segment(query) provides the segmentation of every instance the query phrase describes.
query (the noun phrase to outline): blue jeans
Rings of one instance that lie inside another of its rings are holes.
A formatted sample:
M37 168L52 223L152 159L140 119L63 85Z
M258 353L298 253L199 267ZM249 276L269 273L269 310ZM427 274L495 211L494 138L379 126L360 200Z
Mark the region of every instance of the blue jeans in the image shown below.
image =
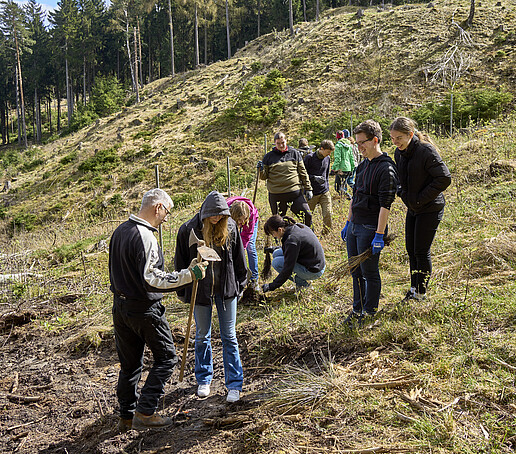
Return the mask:
M240 358L235 326L236 322L237 297L224 300L219 296L216 296L214 302L217 309L222 343L225 384L228 390L235 389L241 391L243 380L243 370ZM194 308L194 314L196 326L195 349L195 375L198 384L210 384L213 378L213 360L211 342L211 331L212 305L206 306L196 304Z
M353 311L359 314L365 313L374 314L378 308L381 289L381 281L379 269L379 260L380 254L374 254L362 263L352 272L353 288ZM346 242L348 258L356 256L364 252L370 247L375 235L376 225L355 224L350 221L346 236Z
M249 268L251 272L251 279L258 280L259 275L258 268L258 256L256 248L256 241L258 230L258 221L255 222L254 230L246 249L248 258Z
M324 269L320 271L315 273L310 271L304 266L299 263L296 263L293 270L293 278L291 275L289 279L296 283L296 287L307 287L311 284L308 281L317 279L323 275ZM284 264L284 259L283 250L281 248L274 250L273 255L272 266L279 274L283 270Z

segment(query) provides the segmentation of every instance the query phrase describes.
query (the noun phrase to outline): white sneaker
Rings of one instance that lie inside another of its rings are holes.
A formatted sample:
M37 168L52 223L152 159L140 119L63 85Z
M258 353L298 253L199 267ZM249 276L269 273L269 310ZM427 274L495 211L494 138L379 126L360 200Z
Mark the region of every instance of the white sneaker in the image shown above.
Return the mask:
M240 400L240 391L235 389L232 389L228 391L228 393L226 401L230 403L232 403L236 402Z
M198 387L197 394L199 397L204 398L209 396L210 392L210 384L200 384Z

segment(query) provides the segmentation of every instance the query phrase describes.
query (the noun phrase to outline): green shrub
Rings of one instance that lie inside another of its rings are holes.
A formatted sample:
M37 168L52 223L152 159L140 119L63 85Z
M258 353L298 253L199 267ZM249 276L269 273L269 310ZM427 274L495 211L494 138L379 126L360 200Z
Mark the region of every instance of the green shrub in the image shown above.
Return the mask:
M231 122L234 129L243 123L269 125L283 117L286 104L286 100L281 93L286 84L286 80L278 69L274 69L266 75L256 76L247 84L239 95L234 107L226 110L224 114L226 121Z
M302 65L306 62L307 59L303 57L299 57L295 58L292 58L291 61L291 65L294 67L298 67Z
M124 101L125 95L122 85L115 76L97 76L92 91L90 101L94 112L100 117L109 115L120 109Z
M1 156L1 163L3 168L6 169L10 166L15 167L16 167L22 162L22 158L20 152L18 151L13 150L9 150L2 155Z
M39 158L28 162L23 165L23 170L27 172L28 172L44 164L44 159L40 158Z
M144 181L147 174L147 171L144 169L138 169L132 173L127 176L124 181L126 187L129 187Z
M85 105L82 103L78 103L77 108L72 117L72 121L67 130L67 132L71 132L76 131L91 124L99 117L94 110L93 106L90 104Z
M38 222L38 218L35 214L28 212L21 212L23 213L16 214L13 218L11 222L11 226L13 230L16 229L22 229L26 231L32 231L36 226Z
M120 163L120 159L116 151L117 147L112 147L105 150L100 150L93 156L87 159L80 164L78 168L80 172L87 173L104 173L109 171L116 167Z
M66 165L77 160L78 155L77 151L74 151L65 156L59 161L61 165Z
M489 89L477 89L470 91L462 92L458 91L453 93L453 120L456 124L460 122L469 123L473 121L482 123L496 118L502 113L504 108L512 101L513 97L511 93ZM421 126L431 122L438 124L442 124L449 128L450 124L450 104L451 96L449 93L447 97L444 101L426 103L412 114L413 117Z
M258 61L251 63L251 69L255 72L256 72L260 71L263 67L263 63L259 61Z
M124 205L124 202L121 194L117 193L111 197L109 201L110 205L114 206L115 207L120 207Z

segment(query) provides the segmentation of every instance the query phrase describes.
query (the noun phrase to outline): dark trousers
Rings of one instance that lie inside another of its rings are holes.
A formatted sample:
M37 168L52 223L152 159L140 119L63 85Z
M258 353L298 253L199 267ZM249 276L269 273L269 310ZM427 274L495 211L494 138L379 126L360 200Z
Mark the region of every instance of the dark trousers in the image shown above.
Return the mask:
M312 225L312 214L305 198L301 190L292 192L276 194L272 193L269 193L269 203L273 215L278 214L281 216L285 216L289 205L292 212L297 216L301 216L301 212L304 219L303 223L309 227Z
M165 308L160 301L154 303L149 307L145 307L146 303L122 300L115 296L113 307L113 318L116 347L121 367L117 388L117 395L120 407L120 418L131 419L135 411L149 415L154 413L158 405L159 399L163 396L165 384L169 379L178 360L176 354L169 325L165 317ZM151 350L154 362L139 396L137 390L143 367L144 351L145 344Z
M352 272L353 290L353 312L360 314L364 313L373 314L378 310L381 289L381 280L379 268L379 263L380 253L373 255L363 262ZM357 256L369 249L374 238L377 225L356 224L350 221L346 236L346 245L348 254L348 258Z
M408 211L406 216L405 233L406 248L409 258L411 278L411 287L415 288L416 292L420 294L426 293L428 283L432 270L431 254L430 249L439 224L442 219L444 210L429 213L415 214Z

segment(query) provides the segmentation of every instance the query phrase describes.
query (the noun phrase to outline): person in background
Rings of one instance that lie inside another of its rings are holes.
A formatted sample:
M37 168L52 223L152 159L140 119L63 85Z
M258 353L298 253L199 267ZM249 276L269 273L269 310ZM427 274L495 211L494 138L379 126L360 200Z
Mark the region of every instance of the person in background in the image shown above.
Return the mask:
M297 150L287 145L287 140L284 133L280 132L274 136L275 143L275 147L264 156L263 160L257 163L257 167L260 172L260 179L266 181L269 194L269 203L271 208L272 214L279 214L285 216L289 205L293 213L298 216L303 215L305 225L310 227L312 222L312 215L309 207L307 203L313 196L311 184L302 159L301 153Z
M353 155L353 149L349 139L350 135L349 130L345 129L336 133L337 143L335 144L334 159L332 169L335 173L335 190L339 195L344 194L346 198L351 199L351 195L347 191L347 187L350 183L349 179L352 178L355 167L355 161Z
M313 190L313 197L307 202L312 213L317 205L321 206L323 221L323 226L322 235L330 233L332 228L332 201L329 186L330 154L334 151L335 147L331 140L323 140L319 149L312 153L309 153L304 159L304 163L308 173Z
M390 126L390 133L393 144L396 146L395 159L400 179L400 186L399 195L407 207L405 230L405 237L406 249L409 257L411 286L406 295L404 300L414 299L420 300L425 298L428 284L432 270L431 254L430 249L439 224L443 217L445 203L445 199L442 193L451 183L451 175L446 165L442 160L435 145L427 135L417 131L415 122L407 117L397 117Z
M225 384L228 391L226 402L234 402L239 401L243 383L243 371L236 334L237 301L244 291L247 280L247 270L243 245L236 223L231 217L228 205L224 197L217 191L212 191L205 199L198 213L180 227L177 235L175 261L175 268L180 269L197 255L197 245L189 246L190 232L193 230L198 239L203 240L206 246L215 249L222 261L210 262L205 279L199 283L195 300L194 315L196 328L195 343L195 376L198 384L197 395L204 398L210 395L210 387L213 377L213 359L211 341L212 306L216 306L221 337ZM190 302L193 287L189 285L178 290L179 299Z
M235 196L227 199L231 217L236 222L239 229L244 249L246 249L247 253L249 269L251 273L250 285L253 290L259 291L258 280L259 275L258 266L258 256L256 248L256 242L258 227L259 216L258 211L250 199L243 197Z
M309 146L308 140L305 138L300 138L298 144L298 149L302 154L302 158L306 157L306 155L312 151L314 147L313 146Z
M155 427L164 427L173 423L171 418L163 417L156 413L159 400L163 395L165 385L170 377L177 362L177 358L169 325L165 316L165 308L161 302L163 296L161 292L169 292L196 279L203 279L207 264L194 258L179 270L171 273L165 272L162 252L154 235L158 226L165 222L173 206L172 200L166 192L160 189L152 189L144 194L138 215L132 215L114 231L109 244L109 265L110 289L113 293L113 305L112 312L116 347L120 363L120 370L117 388L117 395L120 408L119 431L124 432L132 428L138 430ZM143 367L144 351L145 344L152 353L154 363L139 394L137 390Z
M372 246L372 256L363 262L352 272L353 290L353 309L345 321L349 327L358 321L359 325L365 322L367 318L374 317L378 308L381 289L381 281L379 269L380 252L384 246L384 236L387 232L387 223L391 206L395 198L398 181L398 177L394 161L385 153L381 151L382 130L379 124L372 120L367 120L357 126L354 131L358 147L365 159L357 168L355 185L346 223L341 232L341 237L346 243L349 258L360 255Z
M281 240L281 247L273 252L272 266L279 273L271 283L267 283L262 286L263 293L275 290L280 287L289 279L296 283L296 291L310 287L310 281L320 278L325 270L325 258L323 249L319 241L311 229L289 217L282 217L278 215L273 215L266 222L264 226L265 235L271 235L278 240Z

